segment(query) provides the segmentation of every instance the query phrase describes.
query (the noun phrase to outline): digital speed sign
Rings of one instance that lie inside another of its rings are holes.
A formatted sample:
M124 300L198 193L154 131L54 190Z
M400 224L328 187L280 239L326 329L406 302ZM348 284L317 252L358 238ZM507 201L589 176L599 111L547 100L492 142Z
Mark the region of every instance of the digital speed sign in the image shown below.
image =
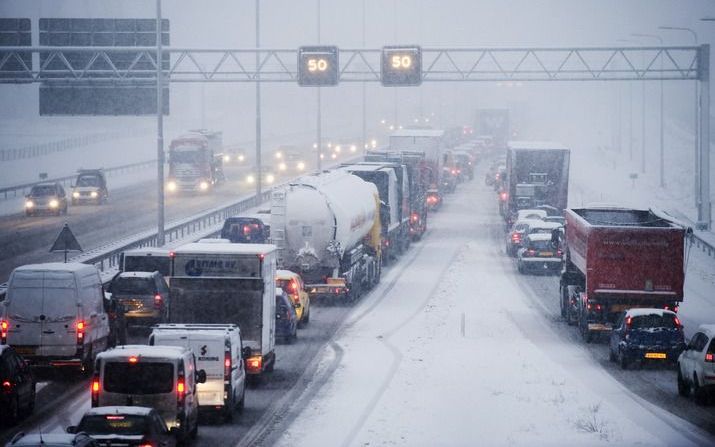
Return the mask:
M381 63L381 81L383 86L416 86L421 84L422 80L422 65L421 48L418 46L390 46L382 48Z
M298 53L298 82L300 86L332 86L337 85L339 81L338 48L334 46L311 46L307 47L300 47Z

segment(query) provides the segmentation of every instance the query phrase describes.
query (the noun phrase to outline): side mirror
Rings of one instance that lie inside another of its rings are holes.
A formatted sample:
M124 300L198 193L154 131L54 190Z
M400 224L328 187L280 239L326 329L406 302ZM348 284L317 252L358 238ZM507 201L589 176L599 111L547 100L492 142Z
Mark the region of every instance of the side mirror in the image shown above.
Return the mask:
M207 379L207 376L205 370L201 369L203 370L198 370L196 374L196 382L199 383L205 383Z
M252 353L252 351L250 347L248 346L244 346L246 347L243 347L241 352L243 360L248 358L251 357Z
M69 434L76 434L78 431L78 427L76 426L69 426L66 428L66 432Z

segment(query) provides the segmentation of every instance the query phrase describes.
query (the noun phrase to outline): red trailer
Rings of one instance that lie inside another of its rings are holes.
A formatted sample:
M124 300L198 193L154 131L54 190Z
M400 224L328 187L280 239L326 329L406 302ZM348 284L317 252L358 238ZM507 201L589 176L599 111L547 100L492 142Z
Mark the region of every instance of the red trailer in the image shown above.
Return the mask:
M675 310L683 299L685 239L687 232L684 227L649 210L641 210L614 208L565 209L566 226L565 237L565 263L561 278L561 314L571 324L577 324L585 340L589 342L595 334L610 331L620 313L631 308L655 307Z

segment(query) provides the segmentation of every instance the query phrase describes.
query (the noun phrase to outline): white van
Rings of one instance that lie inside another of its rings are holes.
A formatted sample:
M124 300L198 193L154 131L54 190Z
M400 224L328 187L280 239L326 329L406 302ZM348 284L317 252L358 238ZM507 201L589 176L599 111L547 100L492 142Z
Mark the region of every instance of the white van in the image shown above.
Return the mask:
M91 371L95 356L106 349L110 330L108 317L104 308L102 284L97 268L92 265L77 263L48 263L20 266L12 272L8 285L7 296L0 309L2 330L0 343L14 346L16 350L34 366L69 366Z
M246 383L246 376L242 343L239 327L234 324L160 324L154 326L149 339L149 345L160 345L181 346L189 348L193 351L197 359L197 368L206 371L207 381L198 385L198 395L199 407L201 411L212 410L220 410L226 420L231 420L235 410L242 411L244 406ZM249 350L247 357L251 356Z
M197 383L205 383L206 373L202 370L197 370L195 357L192 351L184 347L168 346L124 345L105 351L97 356L93 378L91 382L91 407L110 406L142 406L156 409L163 418L168 428L177 432L177 438L181 441L195 438L198 432L198 412Z

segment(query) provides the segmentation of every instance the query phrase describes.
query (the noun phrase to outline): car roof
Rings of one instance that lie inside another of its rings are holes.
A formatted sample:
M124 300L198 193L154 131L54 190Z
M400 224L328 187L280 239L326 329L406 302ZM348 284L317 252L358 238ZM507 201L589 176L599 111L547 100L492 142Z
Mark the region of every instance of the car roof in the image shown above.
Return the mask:
M276 246L269 244L246 244L224 243L213 243L209 244L203 243L190 243L175 249L174 254L201 254L208 253L231 254L265 254L273 252L276 250Z
M73 262L64 263L58 262L50 263L29 264L17 267L14 271L50 271L73 272L79 272L90 269L97 271L95 265Z
M698 331L703 332L711 338L715 336L715 324L702 324L698 327Z
M185 334L189 333L196 334L203 334L223 337L234 330L240 334L240 328L234 324L185 324L165 323L152 326L152 332L158 332L162 334Z
M33 189L35 187L47 187L49 186L54 187L58 185L58 183L56 182L43 182L33 185Z
M552 237L552 235L550 234L540 233L538 234L531 234L527 236L528 239L532 241L551 241Z
M75 441L78 434L54 433L41 434L37 433L23 434L21 433L17 435L15 439L6 445L15 446L59 445L66 445L71 446L76 445Z
M638 308L634 309L629 309L626 313L627 316L635 317L639 316L652 315L658 315L662 317L665 314L673 315L674 316L678 316L675 312L668 310L660 308Z
M519 224L527 224L531 226L531 225L545 222L540 219L524 218L518 220L514 222L513 226L515 226Z
M183 356L189 348L178 346L160 346L138 345L121 345L98 354L96 358L112 359L123 358L127 358L132 356L143 357L154 359L164 359L162 358L172 359Z
M156 275L160 273L156 272L142 272L133 271L129 272L122 272L116 277L119 278L139 278L150 279Z
M171 252L170 250L161 248L151 247L145 247L143 248L131 249L124 251L124 256L130 255L153 256L157 255L166 256L170 256Z
M104 406L100 407L92 408L85 413L84 416L97 415L111 415L115 414L144 416L149 415L153 410L153 408L146 407L132 406Z

